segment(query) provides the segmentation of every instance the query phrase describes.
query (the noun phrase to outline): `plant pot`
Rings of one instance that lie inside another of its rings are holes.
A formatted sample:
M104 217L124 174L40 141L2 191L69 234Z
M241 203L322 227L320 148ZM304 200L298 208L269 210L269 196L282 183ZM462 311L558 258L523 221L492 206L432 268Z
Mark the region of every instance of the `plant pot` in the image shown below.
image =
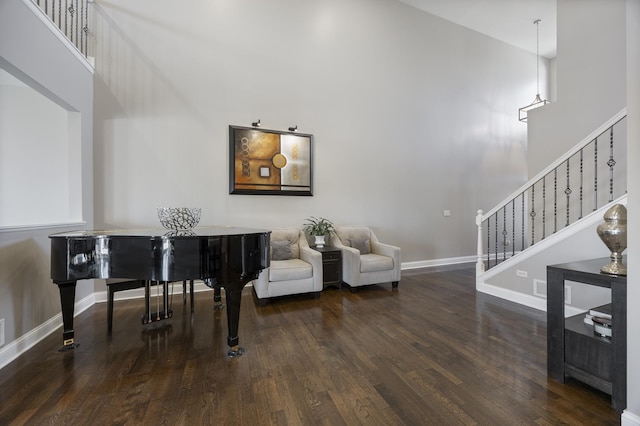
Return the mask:
M319 248L323 248L325 243L325 236L323 235L316 235L315 238L315 246Z

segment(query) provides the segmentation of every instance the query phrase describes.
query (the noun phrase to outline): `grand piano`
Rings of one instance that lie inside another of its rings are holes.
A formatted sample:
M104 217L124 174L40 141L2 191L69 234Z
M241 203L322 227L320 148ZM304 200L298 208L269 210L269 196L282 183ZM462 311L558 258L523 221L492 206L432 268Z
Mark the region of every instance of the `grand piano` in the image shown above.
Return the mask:
M51 241L51 279L59 287L63 320L63 350L73 349L79 345L75 342L73 323L76 284L78 280L116 278L163 282L201 279L210 285L225 287L228 330L229 357L241 356L244 351L239 345L238 331L242 290L247 283L256 278L261 270L269 266L269 253L270 231L246 228L217 226L212 227L198 227L188 231L168 232L164 229L102 231L81 231L53 234L49 236Z

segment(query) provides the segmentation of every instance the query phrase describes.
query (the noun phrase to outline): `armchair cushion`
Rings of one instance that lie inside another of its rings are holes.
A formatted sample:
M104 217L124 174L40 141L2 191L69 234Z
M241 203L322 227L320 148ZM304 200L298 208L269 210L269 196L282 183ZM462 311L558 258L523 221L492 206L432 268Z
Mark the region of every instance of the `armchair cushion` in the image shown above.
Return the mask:
M354 238L348 240L350 246L354 248L359 250L361 255L365 255L371 253L370 245L370 241L369 238L363 239L358 238Z
M287 240L283 240L281 241L271 241L271 249L272 251L271 256L271 260L280 261L292 259L292 250L291 243Z
M276 260L298 259L300 257L299 238L300 230L294 228L290 229L283 229L273 230L271 234L271 259ZM286 259L274 259L274 251L279 244L278 250L285 244L288 243L290 250L290 256Z
M361 262L360 268L360 272L366 273L367 272L373 272L380 271L389 270L393 269L394 265L393 258L386 256L379 255L375 254L361 254L360 260Z
M269 280L273 282L280 281L286 281L312 278L313 274L313 270L312 265L300 259L292 259L288 260L274 261L270 264Z
M350 227L341 229L339 233L343 243L349 247L359 250L360 254L368 254L372 252L371 247L370 232L368 228L362 227Z

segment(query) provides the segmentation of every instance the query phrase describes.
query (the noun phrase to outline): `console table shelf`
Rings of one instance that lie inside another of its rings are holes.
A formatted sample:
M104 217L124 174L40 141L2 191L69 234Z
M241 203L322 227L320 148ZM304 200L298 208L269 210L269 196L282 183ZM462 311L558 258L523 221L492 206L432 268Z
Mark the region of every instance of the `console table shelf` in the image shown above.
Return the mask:
M611 395L612 406L619 411L626 409L626 277L601 273L600 268L610 262L608 258L597 259L547 266L547 329L548 351L547 364L549 376L563 383L567 377L572 377ZM583 323L585 313L565 318L564 299L564 281L573 281L611 289L612 319L612 335L611 339L595 335L592 329Z

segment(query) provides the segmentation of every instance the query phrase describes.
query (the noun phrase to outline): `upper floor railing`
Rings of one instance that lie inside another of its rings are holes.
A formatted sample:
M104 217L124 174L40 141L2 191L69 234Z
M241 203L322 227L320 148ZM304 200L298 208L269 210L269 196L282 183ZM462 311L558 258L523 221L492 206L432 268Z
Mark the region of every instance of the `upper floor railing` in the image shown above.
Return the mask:
M90 4L93 0L30 0L39 7L70 41L85 57L89 57L89 31L89 21L90 17L89 10Z
M626 109L617 114L582 141L486 214L479 210L476 219L478 229L477 264L477 273L482 273L549 236L579 220L585 215L625 194L627 190L626 174L627 166Z

